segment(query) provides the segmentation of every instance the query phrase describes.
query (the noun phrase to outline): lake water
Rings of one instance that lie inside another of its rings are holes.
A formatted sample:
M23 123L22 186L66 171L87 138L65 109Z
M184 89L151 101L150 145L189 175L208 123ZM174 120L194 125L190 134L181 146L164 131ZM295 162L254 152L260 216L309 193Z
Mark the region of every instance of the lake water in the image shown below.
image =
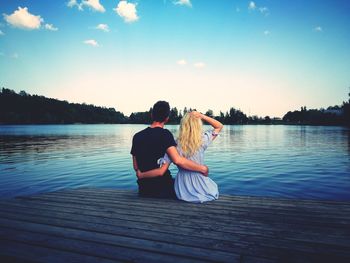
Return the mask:
M210 169L210 177L218 183L220 194L266 196L292 198L350 200L350 130L342 127L301 126L267 126L246 126L225 126L221 134L208 149L206 155L206 163ZM132 135L147 126L144 125L20 125L18 126L0 126L0 197L8 197L80 187L102 187L126 189L137 189L135 175L133 171L130 153ZM179 127L175 125L167 125L168 129L175 134ZM173 164L171 170L174 177L177 169Z

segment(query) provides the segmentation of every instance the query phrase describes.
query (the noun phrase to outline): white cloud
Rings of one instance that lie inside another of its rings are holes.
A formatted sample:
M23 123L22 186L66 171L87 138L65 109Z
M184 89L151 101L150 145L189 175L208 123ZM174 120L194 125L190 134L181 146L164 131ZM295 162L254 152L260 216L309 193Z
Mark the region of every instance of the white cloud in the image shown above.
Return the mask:
M96 40L91 39L90 40L86 40L82 43L95 47L98 47L99 45Z
M3 35L5 35L0 29L0 36Z
M18 10L16 10L10 15L4 14L4 18L8 24L18 28L31 30L35 29L39 29L41 27L41 23L44 21L41 17L40 15L34 15L28 12L28 8L26 7L22 8L18 6Z
M178 59L177 64L182 66L187 65L187 61L183 59L180 60L179 61Z
M99 0L85 0L81 2L81 5L84 5L89 7L93 10L100 12L105 12L105 8L100 4Z
M251 1L248 6L248 9L251 10L255 10L257 7L255 3L256 2Z
M67 4L67 6L71 8L76 7L81 11L83 10L83 6L86 6L95 11L102 12L102 13L105 12L105 8L103 6L100 2L99 0L86 0L80 1L80 3L76 0L69 0Z
M108 25L106 24L99 24L94 28L105 32L109 32L110 30Z
M45 24L45 29L52 31L57 31L58 29L58 28L53 26L53 24Z
M267 16L271 13L269 13L269 9L268 8L264 6L265 7L258 7L254 1L250 1L248 5L248 10L254 11L257 10L262 14L266 16Z
M120 1L115 9L113 9L118 15L124 19L124 21L129 23L137 21L139 18L137 15L136 4L130 3L124 0Z
M78 3L77 0L70 0L67 4L68 7L72 8L76 6L78 9L78 10L82 11L83 10L82 5L82 3Z
M323 32L323 30L321 26L318 26L314 28L314 31L319 32Z
M172 2L176 5L182 5L190 7L192 7L192 5L190 0L180 0Z
M69 2L67 4L68 7L73 7L79 4L77 2L76 0L69 0Z
M266 7L259 7L259 10L263 15L268 16L269 14L269 9Z
M194 62L194 67L199 68L204 68L206 66L205 63L201 62L196 62L195 64Z
M263 32L265 36L267 36L271 34L269 30L266 30Z

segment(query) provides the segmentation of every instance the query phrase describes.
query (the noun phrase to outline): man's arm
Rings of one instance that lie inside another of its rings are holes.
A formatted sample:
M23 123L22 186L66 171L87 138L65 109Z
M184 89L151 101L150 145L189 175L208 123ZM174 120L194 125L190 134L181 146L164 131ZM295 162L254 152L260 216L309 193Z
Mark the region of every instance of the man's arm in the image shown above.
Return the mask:
M176 147L172 146L171 146L166 151L168 155L175 165L179 166L184 169L198 172L202 173L204 176L208 176L208 168L207 166L198 164L183 157L179 155L178 151L177 151Z

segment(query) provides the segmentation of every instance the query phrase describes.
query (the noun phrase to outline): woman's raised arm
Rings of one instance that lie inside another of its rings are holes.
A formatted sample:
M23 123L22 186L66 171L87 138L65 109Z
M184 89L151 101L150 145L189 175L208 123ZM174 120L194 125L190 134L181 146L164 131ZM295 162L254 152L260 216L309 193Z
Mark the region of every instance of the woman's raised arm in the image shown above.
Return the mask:
M209 124L214 128L214 132L217 134L222 130L223 126L223 124L215 119L205 115L201 113L196 111L193 111L190 113L197 117L201 119ZM214 139L217 137L215 136L212 138Z

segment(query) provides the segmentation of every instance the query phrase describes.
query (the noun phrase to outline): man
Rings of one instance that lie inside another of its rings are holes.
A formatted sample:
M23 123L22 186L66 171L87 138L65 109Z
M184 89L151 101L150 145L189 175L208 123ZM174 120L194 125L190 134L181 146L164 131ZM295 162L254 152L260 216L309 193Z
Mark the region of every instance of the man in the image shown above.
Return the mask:
M131 152L133 160L133 166L135 171L139 170L143 172L154 169L159 168L158 160L163 157L167 152L173 163L185 169L199 172L205 175L209 174L207 166L197 164L179 155L174 138L170 131L164 128L165 123L169 120L170 110L169 102L159 101L152 107L152 123L150 126L134 135L133 139ZM165 174L161 176L149 178L138 178L137 182L139 187L139 195L144 196L166 198L176 198L174 187L174 181L168 169Z

